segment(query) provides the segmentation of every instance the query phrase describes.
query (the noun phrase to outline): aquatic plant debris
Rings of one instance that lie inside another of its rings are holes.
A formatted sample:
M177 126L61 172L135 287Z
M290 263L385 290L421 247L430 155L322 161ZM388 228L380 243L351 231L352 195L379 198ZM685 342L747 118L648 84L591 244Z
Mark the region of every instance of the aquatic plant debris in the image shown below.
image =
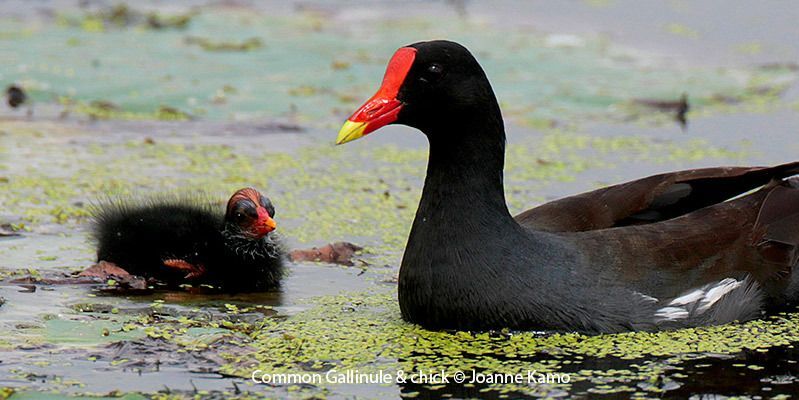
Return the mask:
M762 321L714 327L652 333L645 332L592 336L576 334L548 334L525 332L433 332L401 321L394 296L383 293L366 293L318 299L321 306L285 321L266 320L255 332L253 346L256 356L230 357L231 364L222 369L228 373L250 376L254 370L301 373L325 372L331 369L367 371L437 371L443 368L450 372L477 370L490 374L516 374L534 370L541 373L569 371L573 374L569 385L544 385L533 388L526 385L508 385L492 386L492 391L545 395L561 391L581 382L602 380L606 383L623 382L647 382L659 376L666 365L678 366L681 360L711 359L750 350L755 351L794 344L798 339L799 318L794 314L783 314ZM615 368L604 372L585 369L580 365L590 365L594 359L616 359L615 365L626 365L628 369ZM631 387L607 386L608 392L637 392ZM650 361L642 365L636 361L646 357L664 357L665 362ZM644 393L661 393L660 387L653 386L643 389Z
M762 89L779 87L796 80L797 71L777 66L766 68L704 68L683 66L661 67L658 57L611 43L601 37L577 37L570 46L558 45L557 36L531 32L522 28L475 20L396 15L384 22L379 19L359 19L356 30L351 21L334 14L320 18L310 11L287 15L255 12L244 7L199 8L182 15L149 17L148 13L123 4L88 12L58 12L54 23L30 24L10 19L0 19L0 32L25 32L4 39L4 58L10 67L2 79L23 84L35 104L61 99L70 111L114 119L159 119L168 117L157 111L160 106L182 111L178 119L190 116L214 119L285 118L319 127L337 125L345 112L374 90L388 58L397 47L425 38L446 37L468 45L485 66L507 118L521 124L539 124L546 120L566 125L595 120L625 120L631 115L625 104L636 98L669 99L688 91L696 111L715 107L725 99L775 100ZM92 101L103 100L119 107L112 111L91 107ZM67 52L52 43L65 43L71 50ZM153 26L174 26L178 29L148 29ZM137 73L152 68L162 73ZM236 92L224 92L225 87L237 88Z
M332 153L315 144L289 152L261 152L248 131L220 147L215 135L183 135L171 124L166 134L149 128L150 143L140 139L105 141L96 127L13 121L0 123L0 129L15 134L3 138L3 146L17 149L8 158L26 157L29 168L7 171L0 202L21 213L31 241L0 247L0 257L12 256L12 264L28 265L26 254L59 256L41 263L42 272L26 269L0 272L6 282L31 275L27 284L40 285L54 278L45 263L64 266L67 274L91 263L94 252L82 229L88 223L85 205L97 197L142 195L200 187L209 193L217 193L220 208L230 188L249 184L267 190L280 210L281 228L296 249L334 237L362 244L364 261L389 268L368 268L352 275L370 282L366 291L296 300L288 313L264 316L247 296L210 319L203 314L214 307L195 294L171 292L131 298L103 297L96 292L59 285L48 286L54 294L64 293L74 308L56 307L32 312L41 327L22 330L13 325L0 324L0 333L9 338L11 355L32 343L48 343L56 358L70 363L76 356L60 346L67 340L88 348L115 341L149 337L186 351L187 357L174 360L180 366L199 354L214 360L207 368L246 380L255 368L299 372L352 369L393 371L434 366L453 371L459 368L512 372L532 367L541 372L568 372L574 375L571 383L531 387L503 386L493 390L518 395L557 394L568 389L659 393L663 384L641 389L629 382L646 382L664 374L664 365L679 365L683 360L792 345L794 316L706 330L594 337L507 332L483 333L428 332L400 321L391 281L396 272L418 198L427 150L389 145L347 148ZM521 211L542 200L541 194L598 175L615 180L619 163L632 162L642 165L687 165L694 162L738 163L750 156L748 146L721 148L697 138L598 137L571 131L553 131L513 143L507 155L506 192L512 211ZM301 396L348 392L340 385L307 387L248 385L246 390ZM65 257L53 247L48 231L74 238L75 256ZM198 329L234 335L211 343L196 336ZM105 354L98 362L113 371L129 363ZM452 391L454 387L421 386L407 391ZM69 157L67 162L53 162L45 156L57 151ZM601 359L614 365L612 373L591 365ZM17 369L32 371L39 368L30 362L14 362ZM44 247L41 254L27 248L38 243ZM354 164L369 166L368 172L350 168ZM270 170L270 175L254 174L255 170ZM74 144L62 145L66 137Z
M149 286L147 280L143 277L132 275L122 268L113 263L102 260L76 275L82 277L94 278L100 282L104 282L113 287L118 288L134 290L145 290Z
M143 12L133 8L124 2L111 6L103 6L95 10L90 10L78 15L59 14L56 21L60 24L79 28L87 32L102 32L108 29L142 28L159 30L164 29L184 29L188 27L195 13L191 12L176 14L165 14L155 11Z
M797 314L792 312L749 323L669 332L592 336L527 332L433 332L402 322L395 300L396 276L421 189L427 155L425 146L405 138L416 132L389 133L349 148L332 148L334 129L378 84L388 58L397 47L427 37L448 37L468 44L484 64L501 101L509 132L505 194L513 214L557 197L661 171L709 165L765 164L797 153L788 140L795 131L783 111L795 112L798 104L782 100L797 78L797 68L789 64L728 68L671 65L602 37L559 36L472 19L421 17L351 21L356 16L309 9L290 15L256 13L246 9L159 12L156 22L133 2L124 8L56 13L52 24L0 18L0 53L9 66L0 79L21 84L35 110L31 119L5 113L0 121L0 228L13 236L0 238L0 358L0 399L87 396L94 398L153 398L492 397L497 398L595 396L642 398L683 397L712 390L698 385L740 372L735 380L752 392L724 392L731 395L787 397L797 383ZM94 246L87 232L91 203L109 196L131 197L202 190L222 206L230 189L247 185L267 190L280 212L281 230L293 248L308 248L339 239L360 245L352 268L302 262L292 266L282 293L220 294L207 290L182 290L110 295L104 289L121 285L113 276L94 282L68 280L94 262ZM332 370L395 373L428 370L568 374L569 382L487 385L418 384L357 386L329 383L314 385L255 385L249 378L257 370L322 375ZM689 120L700 128L673 132L671 117L635 105L635 99L671 103L685 92L690 96ZM742 123L758 117L781 121L771 132L756 131ZM656 27L689 38L693 24ZM254 37L260 42L246 52L237 49ZM753 138L767 133L775 138L762 142ZM212 51L215 46L238 51Z
M292 250L289 254L289 258L294 262L301 262L305 261L330 263L346 265L350 266L354 265L352 259L356 252L363 250L363 248L348 242L336 242L319 247L314 247L310 249L298 249Z
M3 227L0 227L0 237L7 237L20 236L20 233L12 231L7 230Z
M263 47L263 43L262 40L256 37L246 39L241 42L218 42L211 39L199 37L190 36L185 38L184 43L192 45L197 45L207 51L216 51L220 52L229 51L251 51Z

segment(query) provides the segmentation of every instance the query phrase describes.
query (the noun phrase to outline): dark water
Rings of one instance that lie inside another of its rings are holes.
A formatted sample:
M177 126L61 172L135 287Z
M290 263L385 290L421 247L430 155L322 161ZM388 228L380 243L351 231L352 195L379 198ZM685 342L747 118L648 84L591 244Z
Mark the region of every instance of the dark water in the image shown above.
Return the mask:
M0 58L10 67L0 72L0 83L23 82L34 99L33 113L3 108L0 112L0 223L27 225L19 238L0 238L0 272L14 271L0 286L0 385L31 391L24 396L45 397L41 391L64 393L154 392L223 397L245 392L282 397L290 394L285 387L249 386L246 379L218 373L221 362L214 350L187 354L173 341L149 337L140 330L116 332L126 319L145 315L188 316L215 321L227 318L253 323L269 317L285 322L334 297L372 290L389 294L424 169L425 138L407 127L391 127L343 149L330 146L340 121L377 87L386 59L397 46L419 40L448 36L468 44L483 62L506 112L510 151L525 150L528 158L509 156L508 189L513 213L540 202L613 183L668 170L726 164L772 164L794 160L799 155L796 71L799 8L792 2L770 2L767 7L741 1L651 2L609 0L554 2L384 1L140 2L137 9L180 14L198 7L201 13L187 30L146 31L135 27L94 32L62 20L114 6L112 1L0 1ZM201 188L224 195L233 186L255 183L271 188L293 246L306 247L344 239L369 246L372 269L296 264L280 293L237 295L204 295L163 291L143 296L112 296L85 285L26 285L11 282L31 269L47 277L61 277L93 263L93 251L81 205L113 189L127 194ZM562 390L513 390L503 393L484 385L340 385L330 389L310 388L308 392L338 398L506 398L548 396L587 398L666 398L769 397L799 393L798 351L791 344L732 354L694 354L626 360L615 357L566 357L570 364L558 364L557 372L636 370L658 371L656 379L593 376ZM686 128L652 110L625 111L630 101L641 98L674 98L685 91L694 103ZM370 209L402 213L402 217L369 218L348 213L348 198L370 191L401 196L402 208ZM264 39L264 48L250 52L212 53L185 44L186 35L236 43L254 36ZM127 113L96 122L78 107L56 100L65 96L77 103L107 101ZM530 177L529 157L571 164L563 179ZM193 120L180 122L151 121L153 111L163 104L190 113ZM385 220L398 238L362 233ZM229 333L204 326L186 335L193 339ZM777 95L764 99L751 94L751 87L780 87ZM225 306L271 306L229 317ZM393 174L380 169L385 154L396 158ZM545 351L525 358L532 363L559 358ZM342 176L357 184L348 188L325 183ZM476 360L508 361L501 354L471 355ZM78 303L102 307L102 312L78 312ZM715 96L735 97L735 105L713 100ZM151 148L141 145L146 137L158 144ZM311 148L319 157L302 155Z

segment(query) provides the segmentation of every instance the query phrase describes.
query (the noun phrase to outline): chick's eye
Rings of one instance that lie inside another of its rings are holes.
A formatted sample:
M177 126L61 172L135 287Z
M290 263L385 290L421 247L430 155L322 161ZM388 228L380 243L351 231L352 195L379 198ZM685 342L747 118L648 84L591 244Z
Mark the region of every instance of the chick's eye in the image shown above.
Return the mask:
M241 223L248 222L252 220L257 219L258 216L255 207L250 202L249 204L245 202L241 204L236 208L235 213L235 217L237 221Z

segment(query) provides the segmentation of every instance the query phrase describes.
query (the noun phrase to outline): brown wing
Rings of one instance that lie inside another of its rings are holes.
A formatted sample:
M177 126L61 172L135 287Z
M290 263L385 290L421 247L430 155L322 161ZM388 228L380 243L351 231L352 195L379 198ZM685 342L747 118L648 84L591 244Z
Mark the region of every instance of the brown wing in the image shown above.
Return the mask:
M799 188L792 186L795 182L774 180L753 193L725 202L716 204L669 220L656 223L564 234L576 238L584 255L606 268L617 279L623 280L647 294L661 298L675 297L682 292L727 278L741 279L749 276L767 293L778 297L795 278L788 278L799 261Z
M768 193L764 200L753 229L752 238L752 243L766 261L782 265L795 266L799 261L799 189L785 185L778 185Z
M730 167L695 169L657 175L592 191L550 202L517 215L515 219L521 225L533 229L552 232L577 232L623 226L644 224L667 220L722 202L762 186L775 179L779 179L799 173L799 161L772 167Z

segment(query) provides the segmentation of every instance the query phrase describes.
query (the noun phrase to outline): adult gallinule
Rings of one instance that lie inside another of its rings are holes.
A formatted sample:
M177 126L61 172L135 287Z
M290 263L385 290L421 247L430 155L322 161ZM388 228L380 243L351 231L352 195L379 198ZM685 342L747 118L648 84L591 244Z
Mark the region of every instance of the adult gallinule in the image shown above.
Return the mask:
M98 243L98 261L111 262L132 274L155 279L174 286L182 283L207 284L230 291L264 290L277 287L283 274L284 246L272 231L277 227L274 220L275 210L270 200L251 187L236 192L229 200L224 214L209 203L195 199L152 200L146 203L124 202L110 203L99 207L95 214L94 235Z
M795 302L799 293L799 273L792 273L799 256L799 190L784 178L799 173L799 162L771 167L708 168L662 174L558 200L511 217L502 191L505 138L502 115L488 80L475 58L460 44L444 41L416 43L399 49L390 61L380 90L348 119L337 136L339 144L359 138L387 124L396 123L418 128L427 136L430 146L427 176L399 274L399 302L403 318L430 328L482 329L503 328L612 332L700 326L756 318L764 312Z

